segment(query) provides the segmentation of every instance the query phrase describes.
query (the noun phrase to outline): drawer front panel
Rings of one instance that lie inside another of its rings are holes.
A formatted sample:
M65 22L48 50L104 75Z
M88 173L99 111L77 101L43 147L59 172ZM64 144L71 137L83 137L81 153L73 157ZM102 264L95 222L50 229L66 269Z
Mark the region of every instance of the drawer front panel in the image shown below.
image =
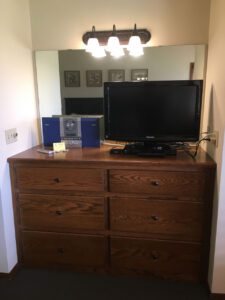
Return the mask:
M44 195L27 194L27 195L19 195L20 208L21 224L23 229L65 232L72 232L78 229L91 230L104 230L104 197L84 197L76 196Z
M111 192L134 193L147 193L153 195L169 196L178 197L188 198L193 197L202 197L204 193L204 188L205 184L204 173L175 172L146 171L114 170L110 170L110 176L109 183Z
M104 191L104 175L102 170L98 169L84 169L62 168L38 168L20 167L16 169L17 175L17 183L19 189L30 189L45 190L43 189L52 190L64 190L87 191Z
M114 237L111 238L111 263L112 267L137 273L141 273L166 279L197 281L200 279L200 246L196 245L158 241L135 239L125 239Z
M194 241L201 241L203 232L203 207L202 203L196 203L176 201L166 200L151 200L143 198L134 198L130 197L120 198L114 197L116 198L110 198L110 227L112 230L141 233L146 233L150 235L154 238L177 239L187 241L185 240Z
M23 254L23 264L30 266L56 266L58 265L80 267L102 267L105 262L105 241L103 237L98 236L70 235L72 234L63 235L65 234L42 233L22 232Z

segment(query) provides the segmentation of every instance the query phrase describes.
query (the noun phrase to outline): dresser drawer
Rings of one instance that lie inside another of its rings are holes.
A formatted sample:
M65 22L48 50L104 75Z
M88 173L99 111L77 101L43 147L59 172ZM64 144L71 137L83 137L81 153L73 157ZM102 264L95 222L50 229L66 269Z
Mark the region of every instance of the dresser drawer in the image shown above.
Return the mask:
M45 190L64 190L87 191L104 191L104 175L102 170L98 169L86 169L64 168L49 168L19 167L16 169L17 179L17 185L19 189L24 190L28 189Z
M77 230L104 230L104 197L91 197L50 195L23 194L19 196L21 223L23 229L32 230L54 231L63 232L73 232Z
M205 184L204 173L180 172L156 171L146 171L124 170L111 170L110 173L109 184L111 192L130 193L146 193L154 196L159 195L163 196L184 197L182 198L189 197L187 198L194 197L194 198L203 196Z
M98 236L76 235L66 234L22 232L23 263L28 266L58 266L60 265L72 267L100 267L104 266L106 254L105 253L105 241L104 237Z
M195 281L194 282L199 280L201 275L200 268L200 246L193 244L177 243L160 241L144 240L142 239L111 237L111 264L113 268L123 269L132 272L149 275L166 279Z
M114 198L110 198L110 226L111 230L140 233L147 234L154 238L175 239L186 241L201 241L203 232L203 207L202 203L197 203L166 200L155 200L143 198L127 197L124 198L116 197Z

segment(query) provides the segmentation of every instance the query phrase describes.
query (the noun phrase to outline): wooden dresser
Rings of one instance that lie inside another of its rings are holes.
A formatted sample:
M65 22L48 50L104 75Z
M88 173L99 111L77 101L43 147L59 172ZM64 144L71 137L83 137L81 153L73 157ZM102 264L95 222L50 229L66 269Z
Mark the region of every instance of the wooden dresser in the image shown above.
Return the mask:
M14 205L18 253L20 263L27 266L71 268L77 270L90 270L114 273L131 273L175 280L185 280L197 282L204 282L207 276L212 202L215 164L203 151L194 160L181 150L176 157L158 158L141 158L133 156L109 155L109 147L105 146L101 148L72 149L65 153L58 153L50 156L36 152L36 147L9 158Z

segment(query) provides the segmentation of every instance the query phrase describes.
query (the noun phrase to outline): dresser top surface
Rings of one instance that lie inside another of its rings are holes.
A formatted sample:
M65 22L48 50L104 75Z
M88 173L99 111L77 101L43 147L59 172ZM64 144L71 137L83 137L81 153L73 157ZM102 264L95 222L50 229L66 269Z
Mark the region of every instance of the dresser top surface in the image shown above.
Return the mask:
M183 151L178 151L176 156L158 157L139 157L134 155L112 154L109 152L112 146L104 145L99 148L82 148L70 149L66 152L56 153L50 155L43 153L37 152L38 148L39 150L43 146L39 145L8 158L9 162L49 162L62 162L91 163L89 164L97 163L110 164L127 165L125 164L134 165L143 165L147 166L154 165L172 165L174 164L179 165L200 166L215 167L215 162L211 159L207 153L202 150L199 151L195 159Z

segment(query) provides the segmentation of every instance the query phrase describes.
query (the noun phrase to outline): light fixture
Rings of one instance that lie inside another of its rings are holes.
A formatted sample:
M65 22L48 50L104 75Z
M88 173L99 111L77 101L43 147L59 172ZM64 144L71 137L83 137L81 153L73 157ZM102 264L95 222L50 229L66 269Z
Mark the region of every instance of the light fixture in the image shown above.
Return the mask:
M98 58L106 56L106 54L104 48L99 45L99 43L98 39L95 35L96 31L95 30L95 26L93 26L92 29L91 35L87 41L86 52L90 52L92 55L93 56Z
M110 54L112 57L118 58L125 55L123 48L121 46L118 48L113 50Z
M144 54L143 49L143 45L142 47L140 36L138 34L136 24L134 26L134 30L132 36L130 37L127 49L128 49L130 55L135 56L140 56Z
M110 52L111 56L115 57L119 57L124 55L124 52L122 47L121 47L119 39L116 34L116 27L117 26L113 25L113 30L111 35L108 39L107 46L106 45L106 50Z
M92 56L98 58L105 57L106 55L105 50L103 46L99 46L95 48L92 52Z
M87 43L86 49L85 47L86 52L88 52L92 53L93 50L97 48L95 47L99 47L99 42L97 38L95 36L95 26L92 26L92 30L91 35L88 40Z
M109 52L111 56L118 57L124 55L124 48L128 49L130 55L134 56L138 56L143 54L143 44L145 44L150 40L151 36L150 32L146 29L138 29L135 23L134 29L122 30L116 30L116 26L113 24L113 31L95 31L95 26L93 26L91 32L86 32L83 36L83 41L86 45L86 51L91 52L93 56L98 57L102 57L106 55L105 50Z

